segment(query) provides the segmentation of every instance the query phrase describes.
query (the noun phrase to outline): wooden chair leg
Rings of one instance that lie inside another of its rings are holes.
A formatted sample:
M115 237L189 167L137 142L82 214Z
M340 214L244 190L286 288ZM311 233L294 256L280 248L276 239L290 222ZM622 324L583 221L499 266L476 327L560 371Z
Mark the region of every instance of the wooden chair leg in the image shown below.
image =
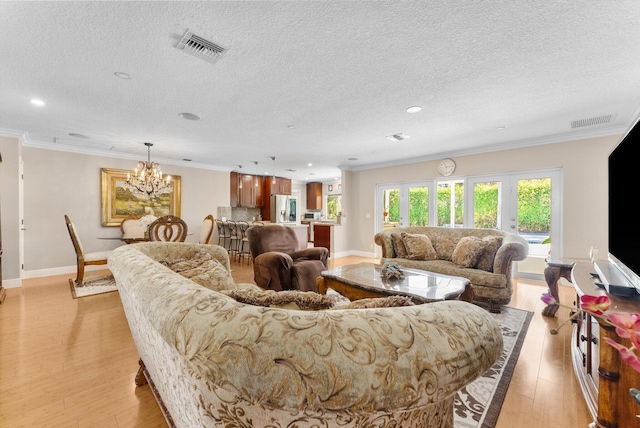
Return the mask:
M134 381L136 386L142 386L147 384L148 383L146 378L144 374L144 367L145 369L144 363L140 358L139 361L139 369L136 374L135 379Z
M82 286L83 282L84 274L84 264L80 262L78 262L77 269L77 277L75 282L76 286Z

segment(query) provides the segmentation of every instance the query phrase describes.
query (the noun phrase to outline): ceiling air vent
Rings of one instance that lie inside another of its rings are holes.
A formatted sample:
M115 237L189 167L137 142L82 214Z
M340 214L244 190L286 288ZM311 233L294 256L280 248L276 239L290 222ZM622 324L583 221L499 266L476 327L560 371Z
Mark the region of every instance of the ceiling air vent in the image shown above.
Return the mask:
M605 115L597 117L587 118L589 119L583 119L571 121L571 128L577 128L582 127L602 124L611 122L613 118L613 115Z
M211 63L214 63L222 57L226 53L228 49L207 40L194 34L187 29L182 38L177 45L176 48L192 55L203 59Z

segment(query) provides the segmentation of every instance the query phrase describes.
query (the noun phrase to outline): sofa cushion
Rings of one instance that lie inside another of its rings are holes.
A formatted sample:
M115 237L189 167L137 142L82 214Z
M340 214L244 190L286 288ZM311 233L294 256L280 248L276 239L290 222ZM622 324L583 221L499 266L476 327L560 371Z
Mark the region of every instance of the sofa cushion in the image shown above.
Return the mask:
M393 233L389 236L391 236L391 241L395 257L404 258L407 256L407 251L401 235L400 233Z
M452 261L459 266L470 268L475 266L480 256L484 251L486 244L482 239L474 236L468 236L460 239L453 252L452 257Z
M200 285L215 291L219 291L231 289L235 289L236 285L228 271L219 261L215 259L207 252L201 250L191 257L172 260L159 260L160 263L166 266L173 271L187 278Z
M451 236L445 235L439 235L431 237L432 243L436 251L438 259L452 261L452 256L458 241L458 239Z
M481 239L485 242L484 250L479 257L475 267L482 270L489 272L493 272L493 264L496 253L501 245L502 245L503 239L501 236L487 236Z
M407 254L406 258L412 260L433 260L437 259L437 255L429 237L423 234L410 234L402 231L401 236L407 251Z

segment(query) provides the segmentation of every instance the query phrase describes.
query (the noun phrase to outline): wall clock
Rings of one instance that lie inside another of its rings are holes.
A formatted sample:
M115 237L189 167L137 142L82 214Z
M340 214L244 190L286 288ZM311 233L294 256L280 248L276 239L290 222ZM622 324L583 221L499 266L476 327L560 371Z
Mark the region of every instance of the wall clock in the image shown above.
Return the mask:
M456 166L455 162L451 159L444 159L438 164L437 169L440 174L444 176L450 176L455 170Z

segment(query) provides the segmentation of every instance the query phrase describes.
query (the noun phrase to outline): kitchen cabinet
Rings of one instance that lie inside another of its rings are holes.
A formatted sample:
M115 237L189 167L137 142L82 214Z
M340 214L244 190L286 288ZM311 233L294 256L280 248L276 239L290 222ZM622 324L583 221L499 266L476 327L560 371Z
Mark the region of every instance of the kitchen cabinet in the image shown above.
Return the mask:
M292 195L292 186L291 179L280 177L275 177L275 184L273 178L274 177L264 177L265 188L264 197L277 194L282 195Z
M246 174L240 174L236 172L230 172L230 207L244 207L249 208L262 207L264 203L263 192L263 178L264 177Z
M307 209L314 210L322 210L322 183L318 182L307 183Z

